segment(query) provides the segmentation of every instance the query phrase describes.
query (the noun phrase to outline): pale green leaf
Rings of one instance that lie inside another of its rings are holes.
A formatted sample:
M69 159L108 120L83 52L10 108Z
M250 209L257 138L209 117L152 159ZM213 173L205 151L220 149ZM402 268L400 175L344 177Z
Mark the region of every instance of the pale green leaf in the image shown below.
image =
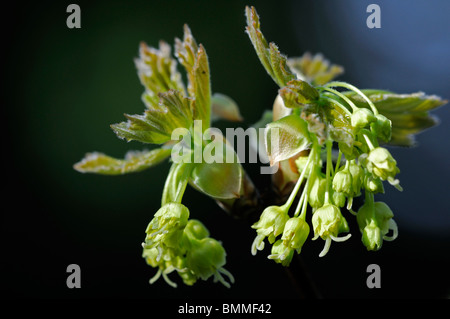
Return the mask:
M172 150L168 149L159 148L149 151L131 151L126 154L124 159L117 159L98 152L89 153L79 162L74 165L74 169L83 173L91 173L107 175L118 175L142 171L158 164L170 156Z

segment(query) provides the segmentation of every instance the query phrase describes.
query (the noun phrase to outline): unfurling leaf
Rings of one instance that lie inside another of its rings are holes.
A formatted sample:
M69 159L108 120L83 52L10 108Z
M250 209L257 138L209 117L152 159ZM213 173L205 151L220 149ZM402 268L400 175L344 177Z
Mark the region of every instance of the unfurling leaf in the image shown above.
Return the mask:
M159 93L160 102L157 106L147 109L143 115L124 115L129 121L111 125L112 128L118 137L126 139L127 141L136 140L144 143L161 144L169 141L173 130L177 128L189 128L193 121L192 111L195 106L195 102L190 98L184 97L180 91L170 90L164 93Z
M223 94L215 93L212 97L212 101L211 105L212 111L212 120L219 119L223 119L235 122L239 122L243 120L238 107L235 101L229 97Z
M196 103L193 112L194 120L203 120L203 131L210 126L211 106L210 72L207 54L203 46L197 44L188 26L184 25L184 37L182 42L180 39L175 39L175 54L181 64L185 67L188 78L188 92L190 97L195 99Z
M93 173L107 175L117 175L141 171L156 165L160 163L171 155L171 150L169 149L158 148L150 151L131 151L126 154L124 159L117 159L98 152L89 153L79 162L74 165L74 169L83 173Z
M312 56L308 51L301 57L288 58L287 65L296 73L297 77L314 85L321 85L325 84L340 75L344 72L344 68L338 65L332 64L319 53Z
M319 92L313 87L305 81L300 80L296 79L288 82L286 87L284 87L279 90L279 94L282 98L286 107L291 108L303 107L304 105L312 103L318 100L319 96Z
M426 95L421 92L409 94L396 94L388 91L374 90L361 90L374 104L380 113L392 121L392 135L389 144L401 146L415 146L415 135L426 129L438 124L438 119L428 112L448 102L434 95ZM364 100L353 92L342 92L349 98L359 107L368 107Z
M181 75L177 70L177 61L171 57L171 47L165 42L160 40L159 49L157 49L147 46L143 41L140 45L139 58L135 59L135 64L138 71L139 78L142 84L146 89L143 98L150 107L156 104L157 105L159 101L158 94L161 92L165 92L171 90L176 90L182 92L186 95L186 91L181 79Z
M271 123L266 126L265 135L266 151L269 157L270 163L271 166L278 162L289 158L308 148L311 143L311 139L308 130L308 123L297 115L292 114Z
M287 58L281 54L277 46L273 43L268 44L260 29L259 17L254 7L246 7L246 11L247 25L246 30L261 62L268 73L280 87L284 87L290 81L296 78L296 76L289 68L287 64Z

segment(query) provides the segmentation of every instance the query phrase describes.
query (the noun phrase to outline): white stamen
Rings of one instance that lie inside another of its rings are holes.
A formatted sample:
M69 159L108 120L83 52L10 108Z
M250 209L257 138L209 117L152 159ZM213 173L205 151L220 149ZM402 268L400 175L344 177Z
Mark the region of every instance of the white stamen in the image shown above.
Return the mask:
M158 280L162 273L162 271L160 268L157 273L149 280L149 283L152 284Z
M331 239L334 241L339 242L343 242L347 240L351 237L351 234L349 234L343 237L336 237L332 235L330 235Z
M256 255L258 249L259 250L263 250L264 246L264 236L258 235L257 235L254 240L252 244L251 251L252 255Z
M165 272L162 272L162 275L167 284L168 284L174 288L178 287L176 286L178 285L170 280Z
M329 237L327 237L325 243L324 247L320 254L319 253L319 257L321 257L325 256L328 252L330 248L331 244L331 238Z
M229 279L231 283L234 283L235 281L234 277L229 271L224 268L219 268L218 271L226 275Z
M390 219L389 222L389 229L392 230L393 230L393 232L392 236L383 236L383 239L387 241L391 241L395 240L398 236L398 228L396 222L392 219Z

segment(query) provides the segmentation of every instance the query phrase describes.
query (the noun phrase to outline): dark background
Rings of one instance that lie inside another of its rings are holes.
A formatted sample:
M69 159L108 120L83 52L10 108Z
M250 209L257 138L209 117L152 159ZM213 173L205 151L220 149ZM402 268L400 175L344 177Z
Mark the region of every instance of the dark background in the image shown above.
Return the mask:
M68 1L21 3L4 12L3 27L4 45L2 50L3 72L4 147L3 156L6 178L2 219L2 290L11 298L279 298L298 298L297 293L282 267L266 259L267 249L256 256L250 255L250 247L255 234L248 224L231 219L210 199L188 188L183 201L190 209L191 217L201 219L211 231L211 236L222 241L228 253L226 268L234 274L237 282L229 289L209 281L201 281L192 287L184 286L174 273L171 278L180 284L177 289L171 288L161 279L152 286L147 283L155 272L141 257L141 244L146 226L160 205L160 198L169 162L137 174L112 177L77 173L72 167L86 152L97 151L121 158L129 149L143 149L145 145L119 140L108 126L124 120L123 113L136 114L145 110L140 98L142 91L133 62L141 40L155 47L161 38L172 44L174 37L182 37L182 25L188 23L197 41L205 45L209 58L213 91L227 94L237 101L245 120L244 127L256 122L264 109L270 109L278 89L260 64L244 29L245 25L244 6L256 5L266 38L277 43L282 52L290 56L301 55L304 51L321 52L333 62L344 66L347 72L339 78L362 88L388 89L399 93L424 92L450 99L450 2L443 0L421 1L205 1L109 1L75 2L81 6L81 29L67 29L66 24ZM356 225L351 223L353 236L347 243L333 244L326 258L318 258L324 242L308 240L302 251L302 258L324 298L448 298L450 294L449 274L450 229L449 206L449 132L450 114L448 105L432 112L441 119L441 124L418 136L419 146L411 149L391 148L401 170L400 179L404 189L402 193L386 185L386 194L378 197L393 209L400 233L397 241L385 243L379 252L367 252L361 243ZM372 2L381 6L381 29L368 29L366 8ZM381 289L367 289L367 266L373 262L381 267ZM66 267L73 263L81 266L81 289L68 289ZM259 167L245 165L254 181L263 188L267 186L268 176L258 176ZM218 122L216 126L222 129L233 124Z

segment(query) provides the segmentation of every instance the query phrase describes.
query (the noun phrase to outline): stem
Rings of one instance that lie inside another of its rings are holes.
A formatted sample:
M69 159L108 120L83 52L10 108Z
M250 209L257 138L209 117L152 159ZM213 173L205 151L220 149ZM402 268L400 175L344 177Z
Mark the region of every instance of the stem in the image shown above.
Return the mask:
M367 134L363 134L364 137L368 145L370 150L373 150L375 148Z
M329 199L330 179L330 173L332 161L332 140L328 139L327 138L326 143L327 158L326 169L326 185L325 200L324 198L325 204L329 204Z
M332 93L338 96L347 102L351 107L353 111L359 110L358 109L358 107L346 96L340 92L336 90L329 87L322 87L322 89Z
M305 186L304 191L305 194L304 201L300 216L303 220L305 220L306 214L308 203L308 191L309 183L310 179L309 178Z
M305 168L302 172L294 188L285 204L281 206L284 209L289 210L297 194L302 183L307 170L308 169L312 159L315 154L315 146L313 143L313 145L306 164L305 163Z
M335 168L334 172L337 172L339 168L341 159L342 157L342 152L339 150L338 158L337 159Z
M336 81L334 82L329 82L327 85L326 83L326 87L343 87L353 91L359 95L368 103L372 110L375 116L379 114L377 109L373 103L364 93L354 86L350 84L345 82Z

